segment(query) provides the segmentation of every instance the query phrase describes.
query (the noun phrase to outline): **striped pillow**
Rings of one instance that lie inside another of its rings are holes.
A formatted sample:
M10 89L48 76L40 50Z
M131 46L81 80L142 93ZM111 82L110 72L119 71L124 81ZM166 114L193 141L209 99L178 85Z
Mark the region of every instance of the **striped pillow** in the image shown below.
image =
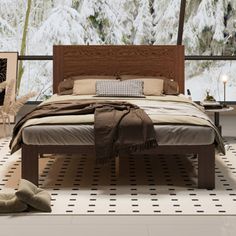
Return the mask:
M113 97L145 97L143 94L143 86L144 82L140 80L128 80L124 81L97 81L96 84L96 95L99 96L104 96L104 97L108 96Z

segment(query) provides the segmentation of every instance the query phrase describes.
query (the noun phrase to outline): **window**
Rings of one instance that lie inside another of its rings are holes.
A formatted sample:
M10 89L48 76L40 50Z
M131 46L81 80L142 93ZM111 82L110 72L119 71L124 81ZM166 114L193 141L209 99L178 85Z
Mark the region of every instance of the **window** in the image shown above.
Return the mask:
M30 100L35 101L41 101L46 99L52 95L52 77L53 65L52 61L43 61L45 60L39 61L30 61L26 60L28 61L23 61L23 65L24 71L21 82L20 90L19 91L19 95L23 95L29 92L30 91L36 91L37 95L33 98Z
M172 0L172 4L168 4L164 1L154 0L150 1L144 0L100 0L96 1L92 0L81 1L61 0L53 1L37 0L24 0L20 1L14 0L1 0L0 5L0 50L16 50L21 51L22 47L22 42L26 44L25 55L52 55L52 46L55 44L176 44L180 6L180 0ZM25 31L26 37L21 37ZM165 31L161 30L165 27Z
M186 48L186 55L221 55L230 56L236 54L236 4L235 0L231 0L227 1L221 0L215 1L211 0L207 0L197 1L191 0L187 1L185 17L185 21L183 37L183 43Z
M227 75L229 79L226 85L226 96L227 94L226 101L236 101L236 61L223 60L217 61L202 60L196 61L186 61L185 66L185 73L186 83L185 85L186 89L190 89L193 101L201 101L205 98L207 89L214 98L218 101L223 101L223 88L222 75Z
M168 4L164 1L154 0L150 1L144 0L108 0L100 1L88 0L84 1L74 0L59 0L55 1L49 0L0 0L0 51L19 51L21 55L52 55L52 46L55 44L156 44L176 44L177 37L180 0L172 0L172 4ZM52 83L52 76L51 74L52 66L49 62L25 61L19 64L19 70L24 70L23 74L18 76L18 80L21 80L19 93L23 94L32 89L37 90L40 94L36 99L42 99L48 96L52 92L49 87ZM162 31L163 27L167 30Z
M88 0L84 1L76 0L0 0L0 51L19 51L21 55L52 55L52 44L59 44L176 44L179 22L180 4L186 0L172 0L168 1L162 0ZM185 21L183 37L183 43L185 47L185 54L189 56L201 56L202 61L186 60L186 88L191 89L193 100L201 100L204 96L205 90L209 88L219 101L223 99L222 91L220 87L219 76L223 73L229 73L230 80L227 85L228 93L227 100L236 101L236 96L233 92L236 83L235 72L236 62L231 61L210 61L202 56L234 56L236 52L236 5L235 0L203 0L199 1L190 0L186 1ZM25 72L17 78L21 81L19 93L23 94L33 89L39 93L37 100L45 99L52 94L52 62L44 61L23 61L22 66L19 62L19 69Z

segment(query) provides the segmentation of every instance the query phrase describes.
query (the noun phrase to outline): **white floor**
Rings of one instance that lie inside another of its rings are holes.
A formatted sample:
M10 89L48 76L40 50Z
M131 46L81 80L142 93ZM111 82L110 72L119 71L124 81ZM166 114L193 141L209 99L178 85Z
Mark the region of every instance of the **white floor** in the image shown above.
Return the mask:
M236 216L207 216L203 217L197 216L134 216L131 217L127 216L48 216L28 216L12 217L0 217L0 232L1 236L26 235L24 236L53 235L62 236L69 235L94 236L92 235L101 236L111 235L116 236L126 235L133 236L167 236L171 235L180 236L197 236L202 235L213 236L233 236L236 232Z
M152 236L163 235L200 236L198 235L230 236L236 234L236 216L171 216L93 216L73 216L69 215L53 216L14 216L8 215L10 216L0 216L0 236L7 236L22 235L26 236L30 235L55 235L59 236L70 235L81 235L85 236L96 235L96 236L103 235L103 236L110 235L132 235ZM222 119L223 131L223 136L236 136L236 116L227 116Z

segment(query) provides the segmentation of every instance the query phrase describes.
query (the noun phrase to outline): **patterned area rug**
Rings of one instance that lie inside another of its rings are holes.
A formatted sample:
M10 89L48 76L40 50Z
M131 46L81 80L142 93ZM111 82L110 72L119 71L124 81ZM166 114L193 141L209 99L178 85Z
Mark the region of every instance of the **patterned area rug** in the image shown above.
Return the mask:
M184 215L188 214L195 215L229 215L236 214L236 138L227 138L225 142L227 151L226 156L217 155L216 160L215 174L216 176L216 189L212 190L200 190L196 188L196 174L197 160L192 157L178 156L139 156L121 157L120 170L120 174L117 178L115 171L115 163L113 162L104 167L95 166L95 157L84 154L76 156L47 156L40 159L40 186L50 192L52 197L52 214L73 214L88 215L95 214L107 215L111 214L116 215ZM10 138L0 139L0 191L16 189L20 176L20 152L10 155L8 146Z

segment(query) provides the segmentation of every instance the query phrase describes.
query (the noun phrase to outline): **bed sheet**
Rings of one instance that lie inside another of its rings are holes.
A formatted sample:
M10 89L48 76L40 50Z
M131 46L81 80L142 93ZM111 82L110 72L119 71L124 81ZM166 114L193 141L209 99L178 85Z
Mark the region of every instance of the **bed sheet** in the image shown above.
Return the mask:
M22 132L24 143L30 145L94 145L94 129L93 125L85 125L81 124L77 125L41 125L26 127ZM156 134L158 145L208 145L213 143L215 138L214 130L212 128L203 126L177 125L155 125L154 127Z

